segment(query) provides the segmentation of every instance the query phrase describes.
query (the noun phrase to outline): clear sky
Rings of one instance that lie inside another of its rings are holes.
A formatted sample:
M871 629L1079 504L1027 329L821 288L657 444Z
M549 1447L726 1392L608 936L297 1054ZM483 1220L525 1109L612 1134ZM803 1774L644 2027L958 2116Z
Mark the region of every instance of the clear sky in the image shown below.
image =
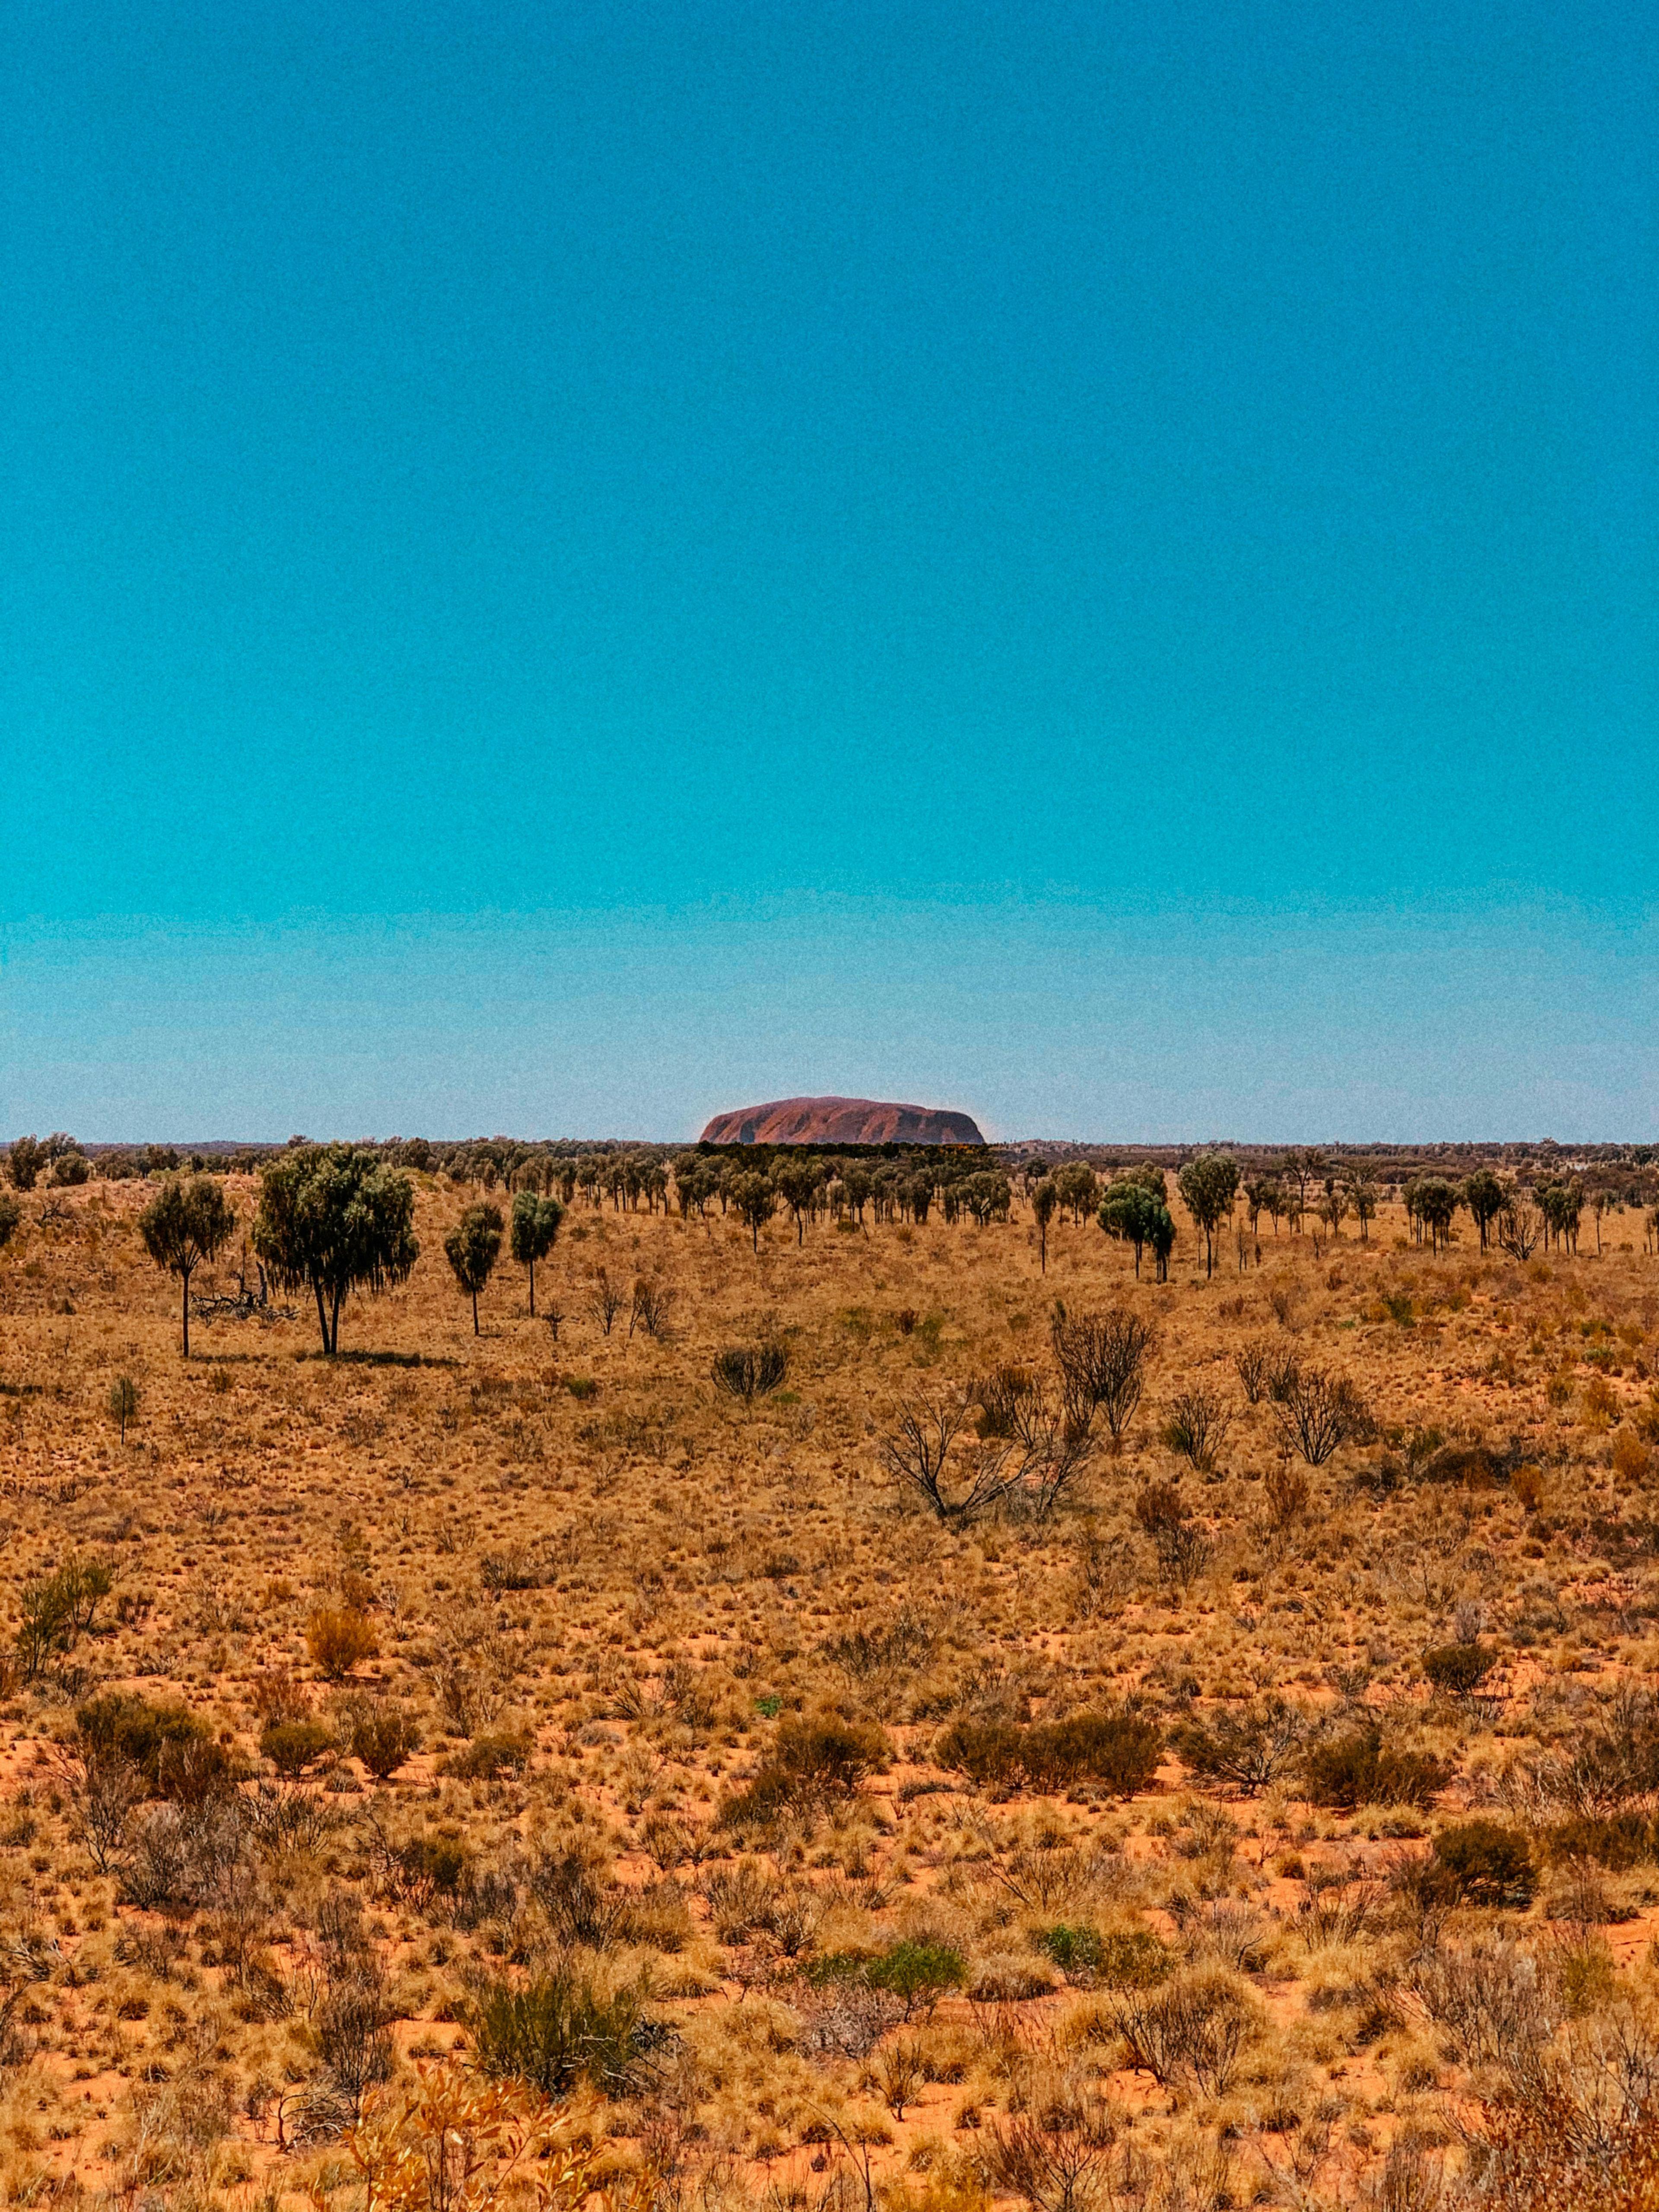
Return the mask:
M17 0L0 90L0 1133L67 1126L86 1139L490 1131L683 1136L720 1106L825 1089L965 1106L999 1135L1322 1137L1658 1135L1656 735L1659 724L1658 17L1595 0L838 5Z

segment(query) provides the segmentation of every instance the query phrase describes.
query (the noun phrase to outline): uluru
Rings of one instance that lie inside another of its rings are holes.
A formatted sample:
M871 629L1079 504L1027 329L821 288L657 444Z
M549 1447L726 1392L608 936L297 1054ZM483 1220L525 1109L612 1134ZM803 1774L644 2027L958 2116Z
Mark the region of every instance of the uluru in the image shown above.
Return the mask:
M819 1145L853 1144L982 1145L985 1140L975 1121L964 1112L908 1104L835 1097L799 1097L719 1114L704 1127L701 1141L714 1144Z

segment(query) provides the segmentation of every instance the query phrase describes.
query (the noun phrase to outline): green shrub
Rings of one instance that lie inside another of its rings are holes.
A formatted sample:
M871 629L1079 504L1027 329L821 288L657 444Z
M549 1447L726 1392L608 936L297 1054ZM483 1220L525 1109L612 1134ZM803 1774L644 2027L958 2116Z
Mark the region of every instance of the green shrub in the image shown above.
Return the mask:
M1091 1975L1099 1964L1101 1948L1100 1933L1091 1926L1060 1923L1038 1932L1036 1938L1036 1947L1057 1966L1068 1973L1084 1972Z
M1450 1695L1465 1697L1475 1692L1496 1666L1498 1653L1476 1643L1457 1643L1425 1650L1422 1662L1424 1673L1434 1687Z
M1028 1724L957 1721L936 1741L933 1755L939 1765L964 1771L976 1783L1006 1790L1024 1786L1047 1793L1087 1779L1126 1796L1148 1785L1163 1753L1161 1733L1153 1721L1121 1709L1075 1715L1063 1721Z
M962 1987L966 1979L966 1961L961 1953L949 1945L925 1941L901 1941L872 1964L868 1976L870 1984L902 2000L907 2021L918 2005L929 2013L945 1991Z
M308 1766L313 1765L335 1742L332 1731L312 1719L275 1721L264 1727L259 1739L259 1750L283 1778L298 1778Z
M26 1584L21 1599L21 1622L15 1642L24 1679L36 1679L53 1656L69 1652L82 1635L92 1632L97 1607L110 1593L114 1578L111 1567L101 1562L75 1558L67 1561L50 1576Z
M224 1770L228 1765L219 1747L211 1743L205 1724L181 1704L154 1705L135 1693L112 1692L91 1700L76 1711L77 1731L82 1753L123 1759L139 1771L152 1795L197 1794L178 1789L187 1767L198 1760Z
M907 2021L918 2006L929 2013L945 1992L965 1985L968 1963L961 1953L951 1946L927 1940L905 1940L880 1953L852 1950L827 1954L810 1962L803 1977L814 1988L849 1982L888 1993L902 2000Z
M460 1779L489 1780L523 1771L534 1746L528 1734L500 1732L478 1735L464 1749L444 1757L438 1764L438 1771L444 1776Z
M1167 1947L1148 1929L1134 1929L1102 1933L1091 1925L1060 1923L1037 1933L1036 1946L1057 1966L1075 1978L1115 1989L1149 1988L1167 1978L1174 1962Z
M1380 1732L1362 1729L1346 1735L1313 1745L1303 1761L1304 1785L1310 1802L1319 1806L1352 1811L1363 1805L1379 1803L1427 1807L1449 1779L1446 1767L1432 1756L1383 1747Z
M1526 1907L1531 1901L1536 1885L1536 1873L1525 1835L1496 1822L1479 1818L1443 1829L1435 1838L1431 1873L1438 1893L1449 1899L1474 1905Z
M518 1987L499 1981L484 1986L472 2007L470 2019L477 2065L489 2076L520 2080L546 2097L560 2096L584 2075L598 2091L616 2094L624 2091L662 2031L645 2017L640 1991L629 1989L605 1996L564 1967Z

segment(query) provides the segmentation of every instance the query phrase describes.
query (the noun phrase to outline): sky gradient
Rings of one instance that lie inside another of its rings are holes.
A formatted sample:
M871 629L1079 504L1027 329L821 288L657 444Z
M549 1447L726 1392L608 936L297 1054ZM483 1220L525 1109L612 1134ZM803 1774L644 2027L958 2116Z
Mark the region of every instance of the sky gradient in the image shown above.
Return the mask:
M1659 348L1651 12L1599 5L945 7L58 4L15 9L1 99L0 730L8 830L0 890L0 1134L66 1125L87 1139L477 1131L684 1136L720 1106L825 1089L964 1106L995 1134L1273 1138L1659 1135L1654 1054Z

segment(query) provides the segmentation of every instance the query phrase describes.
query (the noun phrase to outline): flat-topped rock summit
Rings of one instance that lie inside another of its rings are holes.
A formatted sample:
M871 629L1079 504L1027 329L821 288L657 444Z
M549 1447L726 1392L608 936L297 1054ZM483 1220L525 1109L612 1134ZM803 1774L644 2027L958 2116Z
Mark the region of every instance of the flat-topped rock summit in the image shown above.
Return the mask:
M982 1145L986 1141L973 1118L963 1112L903 1103L833 1097L791 1098L723 1113L713 1118L702 1132L702 1141L714 1144L822 1145L850 1144Z

